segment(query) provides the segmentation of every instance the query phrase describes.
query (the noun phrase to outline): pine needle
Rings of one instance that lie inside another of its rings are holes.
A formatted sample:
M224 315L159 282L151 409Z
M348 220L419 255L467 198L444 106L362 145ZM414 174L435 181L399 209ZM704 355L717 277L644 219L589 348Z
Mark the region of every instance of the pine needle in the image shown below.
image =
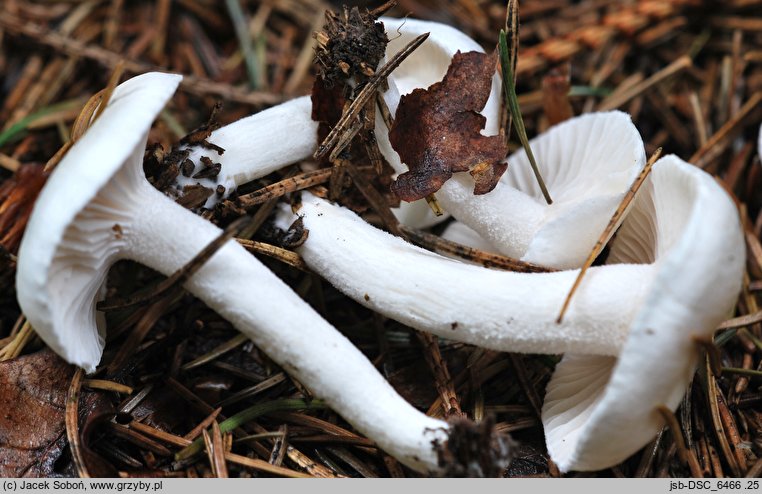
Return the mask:
M641 172L625 195L620 204L612 216L608 224L594 246L590 254L581 269L571 289L564 302L556 322L560 324L566 311L570 305L571 299L579 286L587 270L603 249L609 239L625 214L640 188L650 173L654 164L661 154L663 148L658 148L650 158Z
M530 146L525 127L519 106L514 83L514 72L511 66L510 55L505 31L501 29L499 40L499 49L500 63L502 70L503 87L505 99L511 114L517 134L527 155L540 188L545 199L548 204L552 204L552 200L541 175Z

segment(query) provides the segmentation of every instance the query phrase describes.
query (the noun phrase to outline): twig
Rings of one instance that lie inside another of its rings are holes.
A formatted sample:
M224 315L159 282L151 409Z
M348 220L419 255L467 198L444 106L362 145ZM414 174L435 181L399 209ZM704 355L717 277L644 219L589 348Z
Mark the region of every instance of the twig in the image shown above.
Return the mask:
M691 476L695 478L703 478L703 474L693 450L686 447L685 441L679 424L675 416L669 408L661 404L657 409L664 419L671 430L674 441L677 447L677 452L682 462L688 466L691 472Z
M84 455L83 446L80 441L79 427L78 422L79 412L79 400L80 390L84 373L83 369L79 368L75 371L67 393L65 419L67 438L70 446L72 457L77 473L80 478L91 478L87 468Z
M479 264L486 267L495 268L518 272L552 272L557 270L535 264L488 252L451 241L435 235L400 224L400 229L410 242L433 251L454 255L466 260Z
M608 224L594 246L590 254L583 265L563 304L556 322L560 324L573 296L580 284L586 272L601 252L628 209L640 188L650 173L654 164L661 154L661 148L659 148L650 158L641 172L623 198L610 220Z

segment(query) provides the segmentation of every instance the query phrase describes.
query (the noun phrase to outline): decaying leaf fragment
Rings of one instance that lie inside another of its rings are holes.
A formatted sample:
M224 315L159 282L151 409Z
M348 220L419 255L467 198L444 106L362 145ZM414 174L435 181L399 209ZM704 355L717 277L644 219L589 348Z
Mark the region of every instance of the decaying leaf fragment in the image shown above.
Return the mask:
M0 245L11 252L15 252L18 247L35 200L46 181L47 175L41 166L32 164L26 164L21 166L15 175L0 185Z
M426 89L417 89L401 98L394 122L389 134L391 145L410 170L400 175L392 185L393 192L401 199L409 202L423 198L437 191L455 172L469 171L476 181L474 195L484 194L492 190L508 166L503 161L507 153L507 147L502 136L484 136L479 133L485 126L486 119L478 113L485 105L489 96L496 63L495 55L475 52L458 53L454 57L443 80Z
M66 363L51 351L47 350L0 363L0 408L4 411L0 416L0 477L30 477L51 476L54 464L61 454L66 442L64 416L66 393L74 368Z

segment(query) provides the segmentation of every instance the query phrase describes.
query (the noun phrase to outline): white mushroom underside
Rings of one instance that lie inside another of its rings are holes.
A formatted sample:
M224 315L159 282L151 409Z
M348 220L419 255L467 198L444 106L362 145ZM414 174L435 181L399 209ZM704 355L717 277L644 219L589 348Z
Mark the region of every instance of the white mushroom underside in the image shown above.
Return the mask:
M675 409L695 368L697 352L693 337L707 337L733 306L739 290L744 259L743 244L735 206L709 175L672 156L659 160L613 244L609 262L654 262L650 264L614 264L590 269L560 326L553 321L577 271L539 274L506 273L471 266L427 252L368 225L353 213L305 193L299 212L311 236L298 250L310 267L356 301L405 324L449 338L499 350L539 353L567 353L549 383L543 416L550 455L562 470L597 470L619 463L649 441L663 424L654 409L660 404ZM283 207L278 218L280 227L286 227L296 216Z
M542 416L548 448L552 458L562 471L602 469L619 463L650 441L664 424L656 410L659 404L675 410L693 374L698 355L694 337L710 337L714 329L731 311L740 289L745 254L737 213L732 202L711 176L670 155L658 161L612 245L609 262L649 262L657 258L658 273L632 324L628 338L619 358L565 354L547 387Z

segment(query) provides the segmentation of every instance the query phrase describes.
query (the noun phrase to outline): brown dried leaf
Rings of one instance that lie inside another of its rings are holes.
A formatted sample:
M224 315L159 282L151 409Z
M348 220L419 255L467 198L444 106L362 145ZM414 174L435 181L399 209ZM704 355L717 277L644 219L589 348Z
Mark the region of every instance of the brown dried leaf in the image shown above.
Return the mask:
M74 369L50 351L46 350L0 363L0 408L3 412L0 416L0 477L34 477L51 476L54 465L66 444L66 438L64 417L66 393Z
M32 210L35 200L46 181L47 175L41 166L32 164L26 164L21 166L14 176L3 183L0 187L0 245L11 252L15 252L18 247L26 225Z
M318 142L322 142L327 136L332 128L340 120L347 100L346 93L346 87L342 84L328 84L325 79L318 77L314 80L311 96L312 110L311 119L319 123L318 130ZM327 155L322 161L327 162Z
M411 171L401 174L392 185L393 192L401 199L409 202L423 198L437 191L456 172L469 170L476 183L474 191L476 195L484 194L492 190L508 165L502 162L508 151L502 136L484 136L479 133L484 127L486 119L478 113L485 105L489 96L496 63L496 56L474 52L461 53L457 52L443 80L426 89L417 89L401 98L394 122L389 134L391 144Z

